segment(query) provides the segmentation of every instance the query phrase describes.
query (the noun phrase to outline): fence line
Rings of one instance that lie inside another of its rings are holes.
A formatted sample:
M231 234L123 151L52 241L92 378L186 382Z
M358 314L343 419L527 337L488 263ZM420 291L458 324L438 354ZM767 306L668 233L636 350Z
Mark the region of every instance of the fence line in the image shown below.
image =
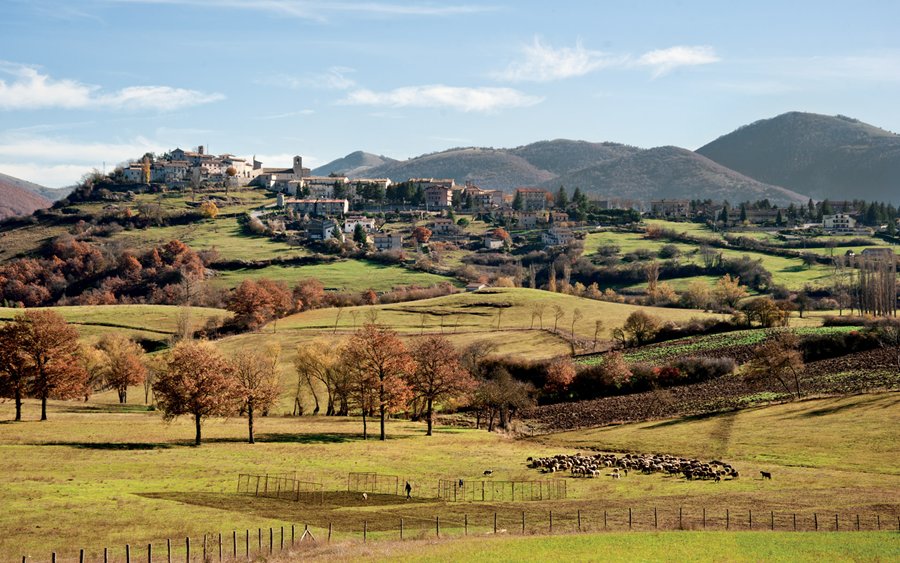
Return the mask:
M438 498L448 501L456 502L463 501L479 502L502 501L517 501L562 500L567 498L567 486L565 481L560 479L548 480L496 481L475 481L459 479L440 479L438 486Z
M58 556L62 552L52 551L45 558L22 555L21 562L49 560L53 563L77 560L82 563L88 558L105 561L142 561L229 562L253 560L280 552L329 543L333 540L365 542L374 539L409 539L409 531L418 532L414 538L503 534L512 535L563 534L657 530L804 531L852 532L859 531L900 531L900 516L877 513L840 513L734 510L727 508L685 510L681 507L676 510L618 508L614 509L583 511L507 511L483 512L471 517L468 513L447 516L438 513L432 518L399 518L392 524L373 525L366 519L339 531L341 537L336 537L333 522L319 528L304 524L204 534L198 543L197 537L169 538L155 542L126 544L119 551L107 547L91 552L72 550L70 560ZM410 520L420 522L420 528L409 527Z
M297 480L290 477L271 474L256 475L252 474L239 474L237 489L238 494L246 494L260 497L277 498L297 501L316 502L324 505L324 485L319 482Z

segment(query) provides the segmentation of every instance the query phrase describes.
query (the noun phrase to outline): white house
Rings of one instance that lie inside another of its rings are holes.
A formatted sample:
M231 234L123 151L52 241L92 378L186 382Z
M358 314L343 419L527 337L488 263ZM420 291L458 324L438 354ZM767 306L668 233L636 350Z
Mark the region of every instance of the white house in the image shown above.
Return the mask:
M378 233L374 235L374 245L378 251L398 251L402 249L403 236L399 233Z
M558 246L566 244L574 238L574 235L571 229L560 227L553 227L543 233L542 234L542 241L545 246Z
M361 225L366 232L370 232L375 230L375 219L363 216L349 216L345 218L344 228L344 232L349 234L354 232L357 225Z
M827 215L823 216L823 225L825 230L838 232L851 231L855 228L856 222L854 218L845 213L838 213L833 215Z

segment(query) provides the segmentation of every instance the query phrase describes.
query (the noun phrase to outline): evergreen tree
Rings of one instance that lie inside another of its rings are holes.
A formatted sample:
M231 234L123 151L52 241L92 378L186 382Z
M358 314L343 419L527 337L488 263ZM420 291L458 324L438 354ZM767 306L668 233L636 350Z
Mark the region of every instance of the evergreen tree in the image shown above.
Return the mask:
M808 209L808 213L807 218L811 219L815 218L817 216L817 212L816 207L811 197L808 201L807 207Z
M523 209L524 204L523 199L520 191L516 191L512 204L513 209L519 211Z
M782 226L784 220L783 219L782 211L779 209L777 214L776 221L776 226Z
M555 201L557 208L563 209L567 206L569 202L567 194L565 188L561 185L558 190L556 196Z
M828 199L825 199L821 205L821 215L833 215L834 212L830 203Z
M741 223L743 223L747 221L747 213L746 204L742 202L740 209L740 219Z
M354 242L361 246L366 245L368 239L367 234L364 228L361 223L357 223L354 228L353 237Z

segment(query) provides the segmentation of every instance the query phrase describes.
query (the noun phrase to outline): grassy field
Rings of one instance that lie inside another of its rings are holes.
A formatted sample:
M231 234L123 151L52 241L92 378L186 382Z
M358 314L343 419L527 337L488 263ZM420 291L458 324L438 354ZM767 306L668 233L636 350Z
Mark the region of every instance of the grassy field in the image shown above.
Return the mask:
M215 221L209 220L193 224L164 227L156 227L145 230L122 231L114 236L113 240L123 241L129 248L140 250L162 245L172 240L180 240L196 251L216 249L222 259L255 261L308 255L309 251L301 247L294 247L280 241L275 241L267 237L252 236L243 232L235 217L219 217Z
M189 419L165 424L159 414L138 405L51 402L48 422L37 423L38 403L25 403L25 422L0 424L0 453L4 468L0 499L0 559L43 558L55 549L63 560L71 560L83 546L94 560L105 545L120 551L126 542L139 547L153 541L158 555L166 538L194 537L196 547L203 533L309 524L320 539L329 522L334 523L335 539L358 538L365 520L372 538L395 538L400 517L405 519L409 538L433 533L435 515L440 516L443 535L461 536L463 517L468 517L471 535L489 532L495 511L501 528L515 534L525 511L528 534L547 531L548 511L553 510L555 533L575 532L575 512L581 510L584 531L602 531L605 509L610 531L627 531L627 508L634 508L634 529L653 530L652 509L657 506L661 530L675 527L678 507L683 507L685 529L700 529L700 508L707 508L709 528L722 529L725 507L732 511L731 529L745 530L747 509L755 511L758 527L768 526L768 510L776 511L776 529L788 529L791 513L797 512L803 530L811 526L812 511L832 518L837 511L847 526L859 512L865 529L872 529L876 512L886 524L900 515L900 473L896 466L897 446L892 433L898 422L898 398L895 392L835 399L812 400L696 419L689 418L521 439L479 431L438 426L434 437L424 437L424 425L392 420L387 442L361 441L358 418L269 417L258 420L259 444L245 444L246 423L242 419L210 420L204 426L205 445L191 447L193 432ZM448 503L433 499L438 478L480 480L483 469L494 469L492 480L543 478L525 465L525 457L579 451L589 448L725 458L741 471L741 479L718 484L651 475L631 475L622 480L566 478L568 500L533 502ZM414 486L414 501L375 496L369 501L333 492L322 505L234 495L238 472L293 472L322 481L326 490L345 490L348 471L370 471L394 475ZM752 535L684 534L685 541L714 550L751 543ZM642 534L631 549L653 553L669 535ZM542 538L548 542L619 542L614 535ZM869 540L849 540L864 542L853 549L861 556L884 553L884 547L864 546ZM522 549L512 543L495 548L499 557L513 558ZM482 540L458 544L462 554L472 553ZM0 402L0 419L10 419L13 405ZM760 469L773 472L772 482L753 478ZM438 559L454 547L431 547ZM773 546L771 555L790 554L786 547ZM834 546L812 552L841 555ZM868 538L880 545L882 535Z
M76 325L82 338L89 342L95 340L104 334L124 332L133 338L160 341L166 340L175 333L181 308L176 306L162 305L100 305L98 306L77 306L53 307L52 310L65 318L68 322ZM190 307L189 312L193 326L198 329L210 318L224 319L230 316L229 312L219 309L196 307ZM9 320L22 313L23 309L0 308L0 321Z
M530 537L486 537L445 540L425 540L414 542L381 542L365 544L344 544L300 552L304 558L373 561L406 561L539 562L559 560L584 561L606 560L621 561L673 561L712 562L727 561L742 562L773 561L817 563L821 561L890 561L900 556L900 541L897 534L888 532L843 534L836 533L733 532L673 532L636 534L616 533Z
M443 282L450 282L458 286L462 283L455 279L429 273L411 270L399 266L379 264L374 262L350 259L329 263L301 266L289 266L273 265L264 268L224 271L210 281L213 285L228 287L238 286L245 279L265 278L286 282L289 286L305 278L318 278L328 290L360 292L370 289L377 291L387 291L399 286L417 285L427 287Z

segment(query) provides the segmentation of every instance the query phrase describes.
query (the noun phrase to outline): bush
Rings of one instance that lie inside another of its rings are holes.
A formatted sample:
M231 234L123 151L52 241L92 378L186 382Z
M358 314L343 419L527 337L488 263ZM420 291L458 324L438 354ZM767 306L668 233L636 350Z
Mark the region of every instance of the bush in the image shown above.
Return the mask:
M823 320L823 326L827 327L846 326L865 326L869 320L865 317L861 316L846 315L848 316L826 316Z
M873 329L863 331L853 331L848 333L820 334L809 335L800 340L800 346L804 361L807 362L838 357L853 353L871 350L879 347L879 340Z
M678 371L682 380L686 382L699 382L724 376L733 373L737 366L736 361L729 357L718 358L696 357L690 357L688 358L683 358L675 362L672 368Z

